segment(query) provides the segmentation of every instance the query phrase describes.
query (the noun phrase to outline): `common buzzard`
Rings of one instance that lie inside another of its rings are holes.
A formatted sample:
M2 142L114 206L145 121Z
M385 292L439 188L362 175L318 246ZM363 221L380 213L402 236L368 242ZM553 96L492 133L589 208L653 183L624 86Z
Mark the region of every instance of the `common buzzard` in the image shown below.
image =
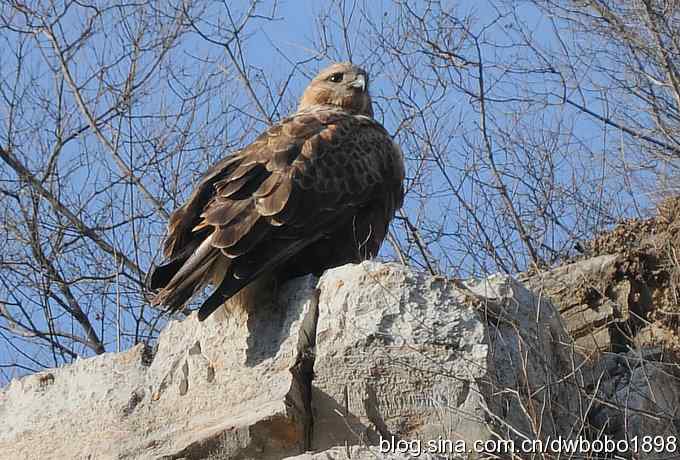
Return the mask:
M169 311L178 310L193 296L209 283L216 287L199 309L198 318L203 320L225 302L255 280L270 276L279 282L309 273L320 274L323 270L375 256L387 232L388 224L403 201L404 166L401 151L381 124L373 119L372 103L368 91L368 75L363 69L348 63L336 63L319 73L306 88L295 113L270 127L250 145L213 165L202 178L187 201L170 215L164 247L165 263L151 268L147 282L149 288L156 291L155 302L166 306Z

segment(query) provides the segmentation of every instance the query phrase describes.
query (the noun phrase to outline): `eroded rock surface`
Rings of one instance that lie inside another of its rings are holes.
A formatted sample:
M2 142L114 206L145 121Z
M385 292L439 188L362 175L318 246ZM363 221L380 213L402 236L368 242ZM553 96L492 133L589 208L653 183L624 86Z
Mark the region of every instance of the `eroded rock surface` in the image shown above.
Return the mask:
M488 439L501 432L510 437L516 431L527 436L571 435L576 408L570 399L574 380L573 349L556 312L550 303L539 299L510 277L496 276L483 281L464 284L414 273L403 267L392 265L363 264L352 271L345 269L330 271L322 278L312 398L314 429L312 447L318 450L345 444L374 444L393 435L405 439L434 440L438 439L474 441ZM519 388L532 393L531 402L505 389ZM519 409L528 403L541 407L539 413L527 414ZM531 425L541 418L540 428L537 433Z
M345 447L336 447L320 452L313 453L313 452L303 454L293 457L289 457L283 460L438 460L442 457L425 453L416 454L417 449L414 449L414 454L402 453L386 453L378 447L364 446L349 446Z
M543 293L537 295L507 275L465 282L425 276L399 265L367 262L330 270L319 280L309 276L284 285L274 305L261 305L254 312L232 311L199 323L194 317L170 323L161 335L155 352L140 346L120 354L111 353L14 381L0 392L0 451L9 458L176 459L334 459L357 458L408 459L408 453L381 453L380 442L448 440L479 441L501 439L573 438L605 433L618 437L657 430L672 433L679 392L673 373L642 361L623 370L609 363L584 361L568 334L558 312ZM637 414L664 413L660 422L631 418L631 412L611 408L633 389L641 396L633 404ZM435 458L449 452L424 452L420 459ZM655 382L644 385L651 374Z
M608 353L595 366L596 375L594 380L598 382L594 407L590 415L592 427L613 439L634 439L641 444L646 438L651 443L657 442L657 446L651 445L653 451L645 452L644 459L660 459L669 458L670 451L663 449L661 444L671 439L677 439L680 435L680 387L678 378L680 374L677 365L664 363L661 349L643 349L621 354ZM678 445L675 450L680 450Z
M574 339L581 352L588 354L594 351L624 353L630 348L661 348L680 356L680 331L678 319L680 315L680 268L677 255L680 248L680 197L669 197L658 204L657 215L647 219L628 219L620 222L612 229L581 245L582 254L569 262L547 271L519 275L519 279L535 292L549 297L561 313L568 331Z
M485 374L488 351L484 325L473 302L466 302L466 294L448 280L416 274L401 266L366 263L351 270L343 269L328 271L321 280L312 401L314 422L312 446L316 451L343 444L377 444L381 436L386 438L394 434L407 439L461 436L468 438L487 436L477 380Z
M305 431L309 429L308 389L300 386L306 379L299 376L313 331L317 295L314 278L308 277L290 284L282 290L279 306L267 306L249 315L239 311L226 316L222 321L210 320L200 324L194 316L182 321L171 321L161 335L153 359L142 345L124 353L111 353L79 361L72 365L16 380L0 393L0 452L13 458L57 459L74 458L209 458L242 458L279 459L305 450Z

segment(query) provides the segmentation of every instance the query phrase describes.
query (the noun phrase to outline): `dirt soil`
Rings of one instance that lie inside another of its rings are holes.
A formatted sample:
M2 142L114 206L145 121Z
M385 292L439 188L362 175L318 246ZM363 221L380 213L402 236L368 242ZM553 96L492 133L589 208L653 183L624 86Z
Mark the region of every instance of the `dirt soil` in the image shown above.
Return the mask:
M637 304L637 311L641 317L636 318L632 341L639 346L653 346L677 356L680 355L680 268L680 197L671 197L660 203L655 217L645 220L627 220L620 223L611 231L600 235L586 244L585 255L578 258L593 257L606 254L617 254L621 256L617 277L624 277L637 284L632 301Z

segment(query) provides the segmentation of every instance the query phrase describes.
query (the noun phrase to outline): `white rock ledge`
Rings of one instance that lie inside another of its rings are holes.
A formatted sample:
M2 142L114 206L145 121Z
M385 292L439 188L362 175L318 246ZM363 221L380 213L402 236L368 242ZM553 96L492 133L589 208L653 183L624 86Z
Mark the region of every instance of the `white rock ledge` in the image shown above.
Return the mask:
M483 281L462 283L418 274L400 265L365 262L328 271L320 280L306 276L282 287L276 306L264 305L249 314L231 312L199 324L193 316L182 322L171 322L161 335L154 356L141 345L123 353L110 353L13 381L0 392L0 448L3 458L180 459L328 459L355 458L410 458L397 455L382 455L374 448L383 439L423 440L442 439L474 441L497 437L513 439L583 435L580 422L590 403L581 396L584 385L581 363L554 307L509 277L495 276Z

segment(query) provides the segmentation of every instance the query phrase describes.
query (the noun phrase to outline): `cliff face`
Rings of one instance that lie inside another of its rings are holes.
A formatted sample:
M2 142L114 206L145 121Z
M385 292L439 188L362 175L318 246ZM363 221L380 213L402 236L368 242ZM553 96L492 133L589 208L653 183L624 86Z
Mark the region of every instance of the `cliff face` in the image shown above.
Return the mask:
M471 448L475 442L498 439L588 438L676 433L673 413L680 400L680 391L671 371L641 351L591 356L573 341L559 312L543 293L556 290L548 279L563 280L565 289L573 288L572 280L593 267L581 261L570 268L572 274L525 280L538 294L508 276L495 276L479 281L459 282L417 274L400 265L366 262L329 271L319 280L308 276L283 286L275 305L263 305L251 312L222 312L200 324L194 317L167 325L154 351L140 346L124 353L103 355L14 381L0 393L0 451L3 458L327 459L356 458L436 458L457 441ZM428 443L436 453L426 454Z

